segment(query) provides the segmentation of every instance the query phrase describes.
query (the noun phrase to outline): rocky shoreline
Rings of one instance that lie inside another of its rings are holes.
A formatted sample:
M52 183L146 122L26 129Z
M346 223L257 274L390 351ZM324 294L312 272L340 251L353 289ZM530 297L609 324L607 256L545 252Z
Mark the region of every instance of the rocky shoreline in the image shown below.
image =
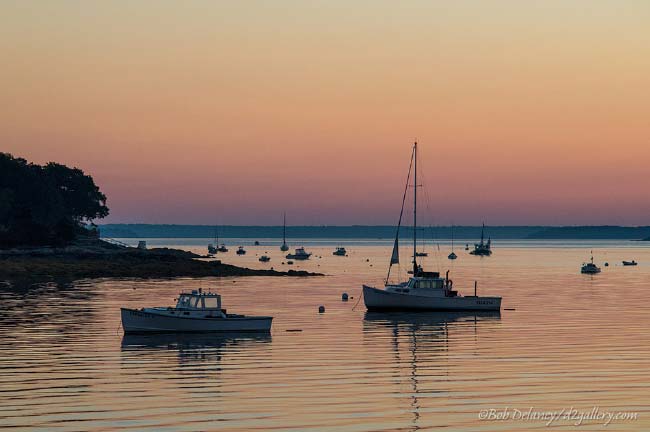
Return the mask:
M228 276L321 276L323 274L291 270L287 271L259 270L239 267L222 263L218 260L201 260L199 255L176 249L160 248L143 250L120 246L99 240L89 242L79 243L63 248L15 249L0 252L0 280L25 279L53 279L62 278L71 279L117 277L150 278Z

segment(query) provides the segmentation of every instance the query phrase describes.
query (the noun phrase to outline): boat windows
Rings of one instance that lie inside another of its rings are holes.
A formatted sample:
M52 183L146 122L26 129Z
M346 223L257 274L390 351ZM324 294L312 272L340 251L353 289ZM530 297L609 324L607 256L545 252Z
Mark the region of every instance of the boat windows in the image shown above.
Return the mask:
M417 289L441 289L443 284L443 280L421 280L416 282L415 287Z
M218 301L217 297L205 297L204 300L204 307L207 308L218 308Z
M185 308L189 307L189 302L190 298L187 296L181 296L179 299L177 306L179 308Z

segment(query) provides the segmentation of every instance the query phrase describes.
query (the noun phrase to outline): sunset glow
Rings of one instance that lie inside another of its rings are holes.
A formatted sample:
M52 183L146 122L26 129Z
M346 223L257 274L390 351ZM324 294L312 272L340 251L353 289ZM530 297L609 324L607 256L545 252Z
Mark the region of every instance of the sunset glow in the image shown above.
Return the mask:
M38 2L4 1L0 18L0 52L4 60L0 80L0 150L41 164L52 160L81 168L93 176L107 196L111 214L105 222L279 224L285 210L291 224L394 224L413 141L419 142L423 179L433 210L429 223L528 225L597 224L649 225L650 95L650 3L644 1L456 2L270 2Z

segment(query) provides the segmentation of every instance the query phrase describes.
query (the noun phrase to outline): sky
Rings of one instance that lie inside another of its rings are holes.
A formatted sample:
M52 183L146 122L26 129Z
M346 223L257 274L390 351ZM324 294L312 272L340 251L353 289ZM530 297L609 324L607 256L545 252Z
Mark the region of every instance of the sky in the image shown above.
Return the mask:
M427 212L421 219L429 224L554 225L597 224L650 225L650 2L646 1L286 1L1 1L0 10L0 150L39 163L54 161L78 167L91 175L107 196L111 214L105 222L276 225L285 210L292 225L394 224L397 219L413 141L417 139Z

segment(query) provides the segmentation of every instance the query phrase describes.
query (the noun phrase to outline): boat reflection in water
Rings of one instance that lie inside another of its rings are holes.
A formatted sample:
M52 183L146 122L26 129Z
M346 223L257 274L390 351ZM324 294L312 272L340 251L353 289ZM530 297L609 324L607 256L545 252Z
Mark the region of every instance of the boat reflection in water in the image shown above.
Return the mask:
M214 359L219 360L224 351L230 351L235 347L246 349L253 349L257 346L271 342L271 335L267 333L248 333L231 332L227 333L170 333L148 334L124 334L121 345L122 353L133 352L150 354L157 351L178 351L179 361L188 361Z
M385 358L386 362L392 362L395 372L392 379L399 384L399 393L409 396L409 406L403 408L412 414L410 430L415 431L421 429L420 418L423 414L433 415L435 408L431 407L440 396L450 392L448 383L453 380L456 366L452 358L471 358L478 355L480 335L484 329L487 333L495 324L500 325L500 311L489 311L459 312L366 312L363 324L364 344L370 347L382 341L391 345L392 358ZM405 389L410 387L410 392Z

